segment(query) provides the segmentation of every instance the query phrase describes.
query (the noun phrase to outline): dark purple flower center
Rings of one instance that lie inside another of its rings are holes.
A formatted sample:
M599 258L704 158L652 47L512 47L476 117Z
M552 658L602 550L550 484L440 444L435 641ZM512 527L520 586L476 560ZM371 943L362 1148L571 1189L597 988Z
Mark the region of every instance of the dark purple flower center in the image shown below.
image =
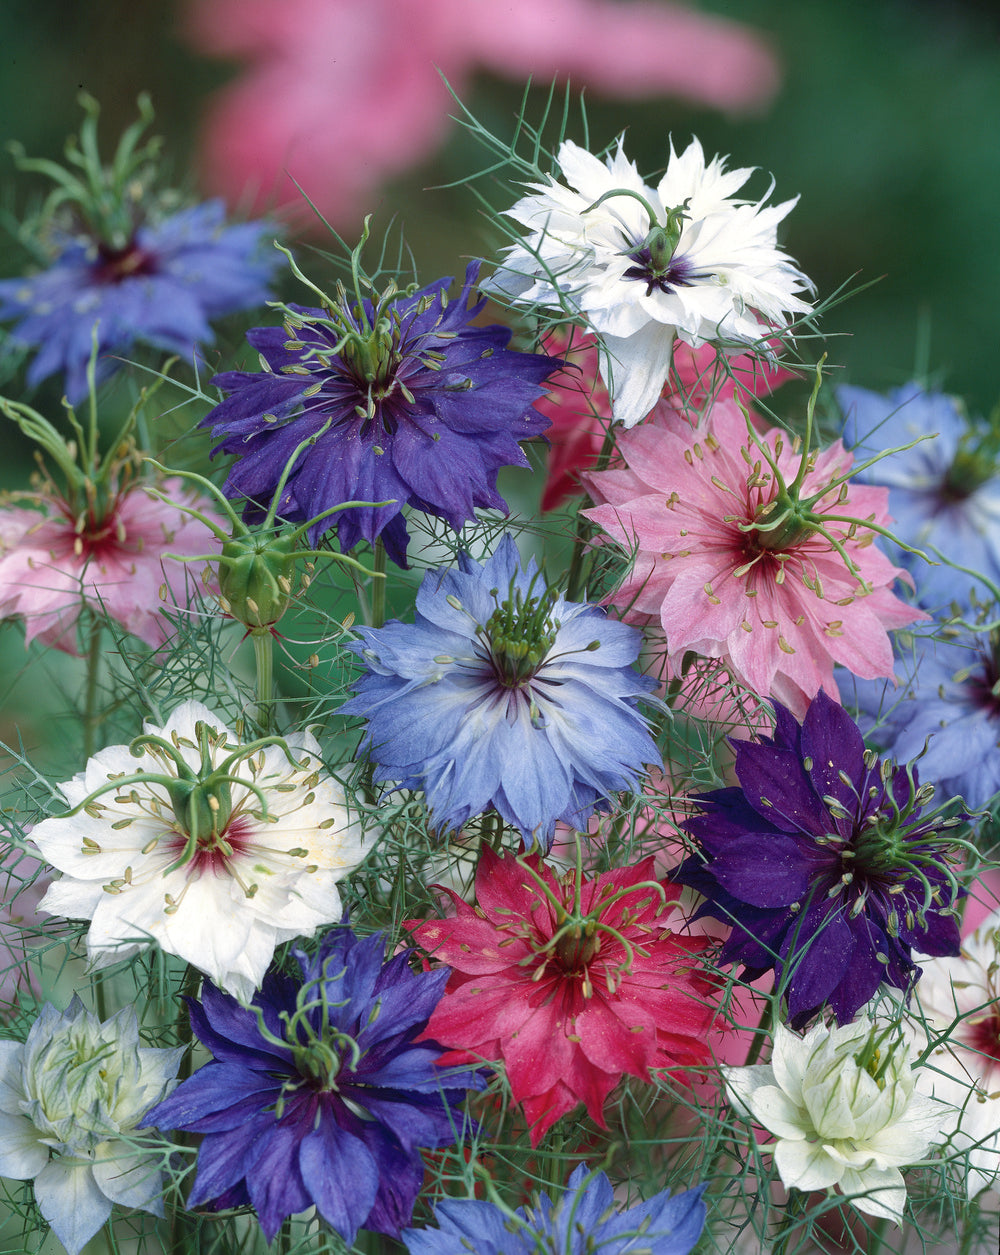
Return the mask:
M981 1061L990 1074L1000 1070L1000 1007L995 1002L990 1008L966 1020L961 1030L965 1045L985 1057Z
M985 712L991 718L1000 718L1000 638L994 633L989 641L984 643L979 652L979 664L969 671L965 682L965 686L974 707Z
M646 283L646 296L650 296L655 289L666 295L670 295L679 287L690 286L693 280L694 267L686 257L674 255L670 257L668 261L659 263L649 245L645 244L627 254L635 264L624 272L623 278Z
M141 248L133 241L123 248L115 249L103 244L98 248L98 258L93 270L93 277L96 283L112 285L133 277L151 275L157 272L156 258L152 253Z

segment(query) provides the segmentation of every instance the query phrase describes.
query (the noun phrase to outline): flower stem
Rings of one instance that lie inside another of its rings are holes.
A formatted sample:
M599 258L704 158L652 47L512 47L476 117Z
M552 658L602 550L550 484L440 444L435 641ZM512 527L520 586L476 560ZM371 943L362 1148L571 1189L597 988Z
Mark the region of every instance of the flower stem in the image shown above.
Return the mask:
M882 1248L883 1243L883 1239L888 1228L889 1222L887 1218L883 1217L878 1219L871 1231L871 1236L870 1241L867 1245L867 1255L878 1255Z
M807 1195L794 1187L790 1189L788 1202L785 1208L784 1215L776 1235L776 1239L772 1249L772 1255L785 1255L794 1230L798 1228L806 1210L807 1204Z
M594 529L590 521L582 516L582 506L577 510L576 525L567 583L567 600L576 601L587 586L587 581L583 578L584 556ZM606 469L615 446L613 426L609 423L599 455L593 469L596 473Z
M86 682L83 718L83 757L89 761L97 747L97 732L104 718L97 708L101 659L101 639L103 628L103 621L93 614L91 624L89 645L86 664Z
M376 577L373 582L372 595L371 626L377 628L384 626L386 610L386 581L384 577L386 569L386 552L384 544L380 538L375 541L373 548L374 562L372 567Z
M772 1006L771 1002L765 1002L757 1028L747 1054L745 1066L749 1066L755 1064L759 1056L768 1033L768 1028L771 1018Z
M257 703L256 718L259 728L266 735L272 727L274 714L273 641L270 630L251 632L253 644L257 677Z

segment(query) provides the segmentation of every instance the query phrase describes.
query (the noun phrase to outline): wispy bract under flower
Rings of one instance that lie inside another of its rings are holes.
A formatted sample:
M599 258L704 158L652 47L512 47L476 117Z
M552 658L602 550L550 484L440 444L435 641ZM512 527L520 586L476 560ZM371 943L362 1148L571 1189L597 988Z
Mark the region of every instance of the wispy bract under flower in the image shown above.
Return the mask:
M109 747L94 755L83 772L59 787L74 814L46 819L34 828L31 838L45 860L64 874L49 887L39 909L73 919L89 919L88 957L98 969L129 957L150 941L197 967L228 992L247 1000L260 983L276 946L339 920L342 907L336 885L364 857L361 818L349 805L342 785L327 773L319 757L319 747L310 733L295 733L276 745L273 738L245 744L200 702L188 701L176 708L162 728L147 723L144 735L127 745Z
M826 1004L844 1025L886 984L909 993L921 972L911 953L958 954L959 934L955 910L962 893L950 864L954 859L948 833L958 821L921 813L934 788L919 788L915 769L880 760L865 747L858 728L843 709L822 692L812 701L801 726L778 704L774 736L737 744L735 769L740 785L695 797L704 812L681 825L697 840L700 852L688 858L675 877L708 899L697 912L733 925L718 959L723 964L742 963L750 981L772 969L785 995L792 1027L802 1027Z
M710 943L703 937L681 937L673 930L679 890L656 883L653 858L587 879L570 870L558 877L536 857L498 857L484 845L476 875L476 908L451 895L457 914L411 926L414 937L432 956L455 969L427 1032L454 1052L448 1057L459 1063L481 1058L502 1060L514 1099L522 1106L534 1145L551 1125L581 1102L603 1128L605 1100L626 1073L649 1081L651 1071L666 1070L683 1077L685 1066L706 1066L712 1058L706 1039L716 1017L715 984L698 959Z
M458 570L428 572L416 597L416 623L392 622L380 629L360 628L362 641L350 646L367 668L341 713L364 716L368 721L362 747L376 763L374 779L424 791L434 828L457 831L471 817L493 808L527 840L550 846L557 820L581 829L594 811L608 806L611 794L636 789L643 765L660 759L636 703L655 683L632 669L642 643L638 631L606 617L600 607L567 601L545 585L533 560L523 569L515 542L508 535L482 565L460 554Z
M187 1206L220 1209L251 1204L270 1242L284 1219L312 1207L350 1247L360 1227L397 1236L410 1219L425 1173L419 1149L452 1145L466 1127L460 1105L468 1088L482 1088L476 1072L438 1067L439 1045L417 1040L440 996L448 971L413 974L406 951L383 963L384 940L380 933L361 939L347 928L331 929L313 956L296 950L302 980L271 972L248 1010L207 984L200 1005L189 999L192 1029L214 1058L147 1116L145 1123L202 1134L197 1175Z
M701 1197L704 1186L671 1196L667 1189L646 1201L618 1211L611 1182L603 1172L591 1172L581 1163L570 1176L565 1191L553 1202L547 1194L541 1194L535 1207L521 1207L511 1214L493 1203L471 1199L442 1201L435 1208L436 1229L408 1230L401 1237L410 1255L512 1255L535 1255L550 1250L563 1255L640 1255L686 1255L697 1242L705 1225L706 1207Z
M285 327L253 329L246 338L261 355L263 373L223 372L212 381L230 396L201 422L223 438L214 450L238 457L223 487L228 497L248 500L247 518L261 519L297 446L312 436L316 441L295 463L277 507L281 518L302 524L347 501L384 503L340 512L335 521L341 550L381 537L392 560L404 566L408 536L402 511L405 504L445 519L456 530L475 517L476 507L507 509L495 486L500 467L529 465L518 442L542 434L549 423L531 404L542 395L542 382L559 364L558 359L508 350L511 332L505 327L471 325L486 301L474 301L477 266L471 265L459 298L447 300L448 278L405 296L393 287L377 301L342 302L324 307L287 306ZM332 524L324 520L309 531L313 543Z
M569 188L556 181L528 184L533 191L506 213L527 229L523 241L510 249L490 283L490 291L519 305L551 310L583 321L602 340L602 373L612 398L614 419L630 427L643 419L655 406L668 375L675 336L694 347L704 344L757 344L788 324L788 314L809 314L813 306L798 295L812 286L776 243L777 228L796 201L770 206L734 197L753 172L749 168L726 171L723 158L706 162L700 143L694 139L681 155L672 149L667 170L655 189L645 184L620 144L604 162L568 140L561 145L556 159Z

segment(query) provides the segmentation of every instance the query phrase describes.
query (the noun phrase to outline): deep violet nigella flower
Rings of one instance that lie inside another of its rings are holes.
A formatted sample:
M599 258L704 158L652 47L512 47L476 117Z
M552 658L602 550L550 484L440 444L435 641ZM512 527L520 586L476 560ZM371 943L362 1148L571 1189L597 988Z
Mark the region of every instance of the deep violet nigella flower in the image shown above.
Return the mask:
M701 892L707 900L697 911L733 925L718 959L722 964L743 963L745 979L753 979L772 969L787 999L790 1024L799 1029L826 1004L843 1026L884 984L909 992L921 972L910 951L941 956L959 953L959 935L955 907L962 893L949 862L952 849L963 843L948 835L965 817L921 816L934 788L920 785L913 765L902 768L866 749L860 731L843 708L821 691L812 701L801 725L777 702L774 736L737 744L735 769L740 785L696 797L704 812L681 825L694 837L701 851L685 860L675 878Z
M493 1203L474 1199L441 1201L435 1208L436 1229L408 1230L401 1237L410 1255L508 1255L540 1255L546 1251L564 1255L687 1255L699 1239L707 1217L701 1186L672 1196L666 1189L648 1200L617 1211L612 1184L604 1172L591 1172L584 1163L579 1165L570 1177L565 1191L553 1201L542 1192L535 1207L521 1207L511 1214Z
M492 556L481 564L460 553L458 570L428 572L417 595L415 624L392 621L382 629L359 628L362 640L349 646L367 667L341 712L369 719L362 746L375 763L375 780L424 791L433 828L457 831L471 817L493 808L527 840L549 848L557 820L581 829L595 809L606 809L612 793L636 788L642 764L660 760L636 701L656 685L633 669L642 641L638 630L607 618L601 607L568 601L546 586L533 560L522 570L516 543L506 535Z
M509 328L471 325L485 303L472 297L479 266L473 263L458 299L448 300L449 278L410 293L400 293L392 282L377 299L323 296L323 308L284 305L284 327L252 329L246 337L261 356L262 373L224 372L212 381L230 395L201 422L223 438L214 450L238 457L223 487L227 497L246 499L245 518L259 520L301 442L314 437L314 444L295 461L277 508L281 518L301 524L352 500L372 504L343 511L309 529L310 543L335 524L341 549L381 538L391 560L405 567L408 535L402 512L404 504L440 517L457 530L474 517L476 507L508 510L495 485L500 467L529 465L518 442L542 434L550 423L534 406L546 377L562 364L557 358L508 350ZM352 259L356 274L368 227Z
M200 346L213 341L210 319L264 305L270 296L269 285L277 260L272 251L263 252L263 240L274 231L265 221L226 226L224 204L218 200L168 212L146 188L157 141L137 143L153 114L147 98L140 98L140 119L125 132L111 167L101 167L96 148L97 102L83 96L86 111L80 149L70 148L67 159L84 173L81 178L49 161L21 159L22 168L39 171L55 179L58 187L50 199L62 211L71 203L77 212L72 221L55 220L46 243L53 255L49 267L32 275L0 281L0 320L16 320L10 334L12 342L39 350L26 374L32 386L55 374L64 374L66 397L75 404L87 395L87 368L96 334L98 381L112 374L138 343L190 360Z
M360 939L349 927L331 929L314 955L295 950L302 981L272 970L248 1009L206 982L201 1003L188 999L194 1033L215 1058L146 1115L142 1124L203 1134L189 1206L217 1210L250 1204L269 1242L285 1219L312 1207L349 1246L361 1227L397 1236L409 1220L425 1174L419 1149L452 1145L466 1124L460 1105L466 1089L483 1087L476 1071L439 1068L440 1045L418 1039L443 990L449 970L416 974L409 968L409 950L383 962L384 939L380 933Z

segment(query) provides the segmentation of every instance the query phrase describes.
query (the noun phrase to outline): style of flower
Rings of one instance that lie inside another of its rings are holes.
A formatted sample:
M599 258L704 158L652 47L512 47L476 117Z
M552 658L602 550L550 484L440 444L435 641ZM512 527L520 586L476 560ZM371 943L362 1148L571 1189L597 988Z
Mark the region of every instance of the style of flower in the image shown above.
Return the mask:
M764 107L776 91L780 76L773 48L750 27L682 7L601 0L548 0L543 21L534 0L507 0L503 11L458 0L372 0L363 7L339 0L200 0L187 6L189 42L201 53L241 64L240 76L215 97L204 124L201 166L202 179L235 204L278 205L308 219L300 190L335 225L351 224L377 199L379 184L428 157L443 140L454 105L438 71L460 98L466 95L476 66L516 81L561 79L587 84L587 91L631 99L671 94L727 111Z
M542 339L546 351L564 360L563 368L549 382L547 395L535 405L552 423L546 435L551 445L547 460L547 478L541 501L542 512L552 510L582 492L581 473L595 468L610 427L611 407L607 392L599 377L598 346L594 338L574 326L568 330L557 328ZM686 412L719 399L767 395L792 376L789 372L749 353L728 358L725 369L714 346L707 344L696 350L682 343L675 346L670 372L657 408L664 405Z
M517 305L553 310L580 320L601 338L601 373L612 399L613 418L632 428L655 407L668 376L675 336L695 348L707 343L754 345L767 354L766 340L789 325L787 315L811 313L813 307L796 294L813 286L776 245L776 229L796 201L770 207L732 197L753 173L749 168L727 172L721 157L708 162L697 139L679 156L672 148L667 170L656 189L646 185L624 155L622 141L605 162L569 141L562 142L556 159L569 188L556 181L527 184L533 191L505 213L528 230L522 241L510 248L487 289Z
M135 1008L127 1006L102 1024L75 996L65 1013L46 1003L24 1042L0 1041L0 1176L34 1182L34 1196L41 1214L70 1255L77 1255L110 1217L113 1204L163 1215L161 1155L138 1146L134 1130L150 1107L164 1097L172 1085L183 1049L160 1049L141 1046Z
M381 629L359 628L362 640L349 646L367 668L340 713L364 716L368 721L361 748L375 762L375 780L424 791L433 829L458 830L472 817L492 808L528 841L549 848L557 820L580 829L595 810L609 807L612 793L635 790L644 764L660 758L636 703L655 683L632 668L642 641L636 629L609 619L599 607L568 601L544 584L533 559L523 569L515 542L506 535L492 556L481 564L461 553L458 570L427 572L416 598L416 623L391 622Z
M854 682L853 688L845 686L846 695L861 711L859 723L869 740L901 762L919 758L923 776L934 781L941 796L960 795L971 809L983 809L1000 790L1000 637L996 631L977 636L967 630L949 630L948 641L914 636L897 667L905 676L902 687L895 689L881 681Z
M84 771L60 786L70 813L44 820L32 831L32 841L45 860L64 875L49 888L39 908L50 914L91 921L86 948L93 967L101 968L129 957L150 941L198 968L228 992L246 1001L259 985L276 946L339 920L342 905L335 885L365 857L361 817L350 807L341 784L324 769L315 739L308 733L296 733L283 740L271 736L245 744L200 702L184 701L160 728L147 722L144 733L129 744L109 747L92 756Z
M512 1213L490 1202L475 1200L444 1200L435 1206L436 1229L406 1230L401 1237L410 1255L467 1255L471 1249L478 1255L537 1255L541 1251L557 1251L561 1255L627 1255L641 1251L646 1255L687 1255L697 1242L705 1225L706 1207L702 1199L703 1185L672 1196L664 1189L651 1199L617 1211L613 1187L606 1174L580 1164L573 1172L564 1191L554 1202L543 1192L534 1207L521 1207Z
M681 825L699 845L674 877L706 896L698 912L733 925L719 956L720 964L743 963L745 979L752 980L773 969L793 1028L801 1028L826 1005L843 1026L884 984L909 993L920 974L911 951L937 955L958 954L959 934L955 909L963 893L951 868L957 842L948 834L967 817L921 816L934 788L919 785L914 766L899 767L866 749L858 728L841 706L822 692L811 703L801 726L776 702L774 735L736 744L735 772L741 786L713 791L694 798L704 811Z
M835 391L845 417L845 439L862 458L887 447L899 447L860 474L865 482L887 486L898 538L912 547L936 549L946 558L1000 583L1000 448L994 435L971 424L954 398L910 383L884 396L861 388L842 386ZM955 600L966 605L974 585L981 598L984 594L974 575L940 562L927 550L936 565L930 565L917 555L897 549L901 563L912 571L921 603L934 609ZM927 436L911 448L900 447Z
M396 1237L409 1221L425 1174L419 1150L452 1145L466 1125L460 1105L466 1089L483 1087L476 1072L438 1067L439 1045L417 1040L441 994L448 972L413 974L406 951L383 963L383 935L358 938L348 927L328 931L314 955L295 950L302 981L272 971L248 1009L207 983L200 1004L189 999L192 1028L213 1059L146 1116L145 1123L203 1134L189 1206L221 1209L250 1204L270 1242L285 1218L313 1207L350 1247L360 1226Z
M522 1107L535 1146L550 1126L582 1101L593 1121L606 1128L602 1107L625 1073L648 1081L652 1071L666 1070L684 1080L685 1068L704 1066L712 1061L707 1036L717 1016L715 984L698 959L710 943L705 937L680 937L672 928L679 889L656 882L652 858L590 878L573 869L558 877L535 856L498 856L484 845L476 878L476 908L450 893L457 914L409 926L415 939L434 958L454 968L444 996L428 1023L427 1034L453 1050L446 1058L456 1063L482 1059L503 1061L514 1100Z
M456 530L475 517L475 507L508 509L496 489L497 470L506 465L528 466L518 442L541 434L549 424L533 406L545 378L560 364L556 359L508 350L509 328L471 325L486 301L472 298L478 266L470 265L459 299L447 300L448 278L404 296L392 284L377 301L329 303L323 308L287 306L284 327L253 329L246 338L261 355L263 373L223 372L212 381L230 395L201 422L223 438L214 451L238 456L223 488L229 498L246 498L246 518L260 519L301 442L314 437L314 445L292 466L277 511L287 521L303 523L350 501L372 503L339 512L335 521L341 550L381 537L392 560L405 567L408 535L402 511L405 504L445 519ZM332 524L326 519L309 529L312 543Z
M784 1186L805 1191L838 1188L858 1211L902 1224L907 1189L899 1169L922 1159L932 1145L945 1139L946 1106L918 1093L912 1054L892 1024L880 1026L863 1019L833 1030L820 1022L801 1038L779 1022L775 1026L770 1064L723 1068L727 1095L737 1113L767 1130L775 1138L760 1149L771 1154Z
M994 911L970 934L963 936L960 956L926 959L916 996L915 1019L919 1016L920 1038L933 1046L920 1075L922 1089L952 1106L958 1114L951 1126L951 1147L959 1156L969 1198L996 1184L1000 1171L1000 911Z
M584 513L635 558L624 582L610 600L625 608L628 621L661 626L669 660L679 662L688 651L723 661L732 678L761 697L773 696L799 715L821 688L836 696L833 666L839 662L864 679L892 675L893 655L887 631L927 617L895 596L891 588L901 572L871 541L887 525L886 490L859 485L850 479L853 459L838 442L824 450L811 450L808 435L800 455L779 429L753 433L736 403L721 400L694 425L677 412L662 408L643 426L620 435L617 446L626 468L582 476L597 507Z
M199 557L220 547L208 527L187 511L192 508L213 515L206 502L179 479L170 477L156 485L164 498L152 499L143 482L126 474L112 478L106 500L90 499L79 510L76 503L49 485L41 492L16 494L13 504L0 507L0 618L22 617L27 645L37 638L43 645L79 655L78 629L81 613L87 608L100 619L106 615L152 648L160 647L176 633L165 613L186 612L199 593L183 559Z

